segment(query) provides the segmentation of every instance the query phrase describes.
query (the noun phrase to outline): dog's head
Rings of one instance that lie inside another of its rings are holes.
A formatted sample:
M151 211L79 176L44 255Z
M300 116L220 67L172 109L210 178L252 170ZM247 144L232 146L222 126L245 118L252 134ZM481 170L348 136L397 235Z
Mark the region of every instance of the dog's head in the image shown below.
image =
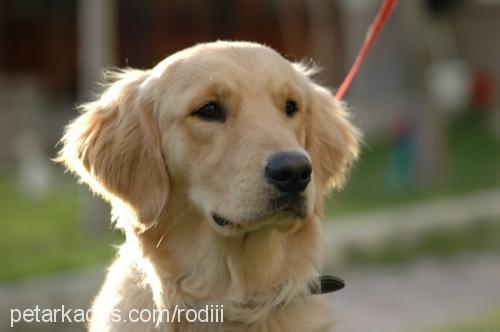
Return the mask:
M323 197L329 189L342 185L348 167L358 154L358 132L349 122L346 112L326 89L314 83L301 66L292 64L270 48L255 43L218 42L199 45L172 55L149 71L123 71L97 101L82 106L83 114L68 126L59 159L95 191L111 202L113 207L129 212L126 218L141 230L155 222L167 205L169 195L183 195L205 218L216 231L228 235L244 232L266 225L280 225L321 212Z

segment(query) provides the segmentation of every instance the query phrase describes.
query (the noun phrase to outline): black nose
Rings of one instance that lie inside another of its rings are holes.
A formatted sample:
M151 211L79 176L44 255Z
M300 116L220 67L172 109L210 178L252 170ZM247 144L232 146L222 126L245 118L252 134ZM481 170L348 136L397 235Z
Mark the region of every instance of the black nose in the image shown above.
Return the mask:
M304 154L297 152L284 152L272 155L265 168L265 174L267 182L271 183L281 191L292 194L304 191L311 179L312 166L308 158Z

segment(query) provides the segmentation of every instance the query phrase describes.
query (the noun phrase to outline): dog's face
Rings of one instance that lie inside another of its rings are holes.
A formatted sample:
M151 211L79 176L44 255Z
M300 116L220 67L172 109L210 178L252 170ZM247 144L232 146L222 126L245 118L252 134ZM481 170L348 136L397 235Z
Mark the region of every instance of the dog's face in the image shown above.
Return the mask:
M109 88L100 100L86 106L87 112L71 125L66 134L61 157L68 167L79 174L85 182L115 205L125 206L132 211L131 217L140 225L152 224L165 207L168 196L176 188L184 188L183 194L217 232L228 235L250 231L265 225L279 226L308 218L311 214L320 212L323 195L327 189L341 183L348 166L357 155L357 132L346 119L346 114L326 90L313 83L299 67L290 63L273 50L258 44L219 42L197 46L169 57L150 71L127 73Z
M188 194L192 203L201 209L215 229L225 233L243 231L260 226L265 223L281 223L293 218L303 218L313 213L314 183L310 181L312 176L311 158L306 150L306 134L307 104L309 100L307 85L290 63L270 49L259 46L224 47L217 45L212 47L202 47L190 52L182 61L178 60L154 83L164 87L164 97L158 105L160 134L162 138L162 147L171 179L184 179L189 189Z

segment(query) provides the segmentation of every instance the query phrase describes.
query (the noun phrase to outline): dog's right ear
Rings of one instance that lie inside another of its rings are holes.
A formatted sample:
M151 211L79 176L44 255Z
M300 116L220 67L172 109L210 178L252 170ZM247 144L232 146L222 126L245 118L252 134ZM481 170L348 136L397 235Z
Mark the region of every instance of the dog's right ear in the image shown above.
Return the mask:
M140 86L148 74L143 71L126 71L114 75L116 81L111 84L98 100L81 106L82 114L67 127L61 142L63 146L56 161L63 163L67 168L74 173L95 192L111 203L114 211L122 218L129 219L137 229L143 230L155 223L164 207L168 196L168 179L166 167L161 152L159 130L153 115L153 107L147 98L141 98Z

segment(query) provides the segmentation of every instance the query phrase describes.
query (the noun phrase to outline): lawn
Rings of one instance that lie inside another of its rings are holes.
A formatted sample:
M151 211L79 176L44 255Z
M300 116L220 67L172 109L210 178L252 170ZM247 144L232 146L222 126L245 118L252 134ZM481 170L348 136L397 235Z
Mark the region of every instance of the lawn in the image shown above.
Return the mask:
M113 254L111 243L117 241L111 236L106 236L98 240L93 240L85 236L79 221L79 198L81 194L76 185L64 184L57 185L48 196L40 199L31 199L18 192L13 180L4 174L0 179L0 209L1 213L0 236L0 281L8 281L62 270L96 265L109 260Z
M352 213L373 208L381 208L404 204L414 201L459 194L500 186L500 143L489 130L485 129L485 120L473 114L470 114L457 119L450 125L450 129L446 138L447 154L446 163L447 167L442 177L433 181L433 185L424 186L412 179L400 187L391 186L388 177L391 154L391 145L388 139L383 139L366 144L359 160L351 173L346 186L341 192L334 192L329 198L325 207L325 218L341 214Z
M16 190L14 172L0 172L0 267L0 281L9 281L62 270L104 264L110 260L113 254L112 244L118 243L120 239L118 232L97 240L87 237L83 231L80 219L80 204L81 192L73 180L68 178L54 187L49 195L41 199L31 199ZM398 190L391 189L387 184L387 169L391 149L386 140L370 143L364 151L345 190L332 196L328 202L325 213L327 217L341 214L354 213L369 209L392 206L423 199L484 189L500 185L500 143L484 130L480 121L467 119L455 123L448 138L449 171L446 177L439 185L432 187L421 187L416 184L410 184ZM474 243L470 243L470 239L480 241L485 233L485 229L477 229L472 233L478 236L463 238L470 230L459 230L451 237L448 247L442 249L442 234L426 235L420 245L412 249L411 257L418 251L431 253L436 251L448 253L450 249L457 250L474 247ZM371 257L356 256L361 261L386 259L396 261L407 258L407 256L389 257L385 251Z
M478 220L471 224L463 226L457 226L453 228L445 227L426 231L416 235L413 241L404 238L400 238L396 235L388 237L384 242L384 245L376 248L367 248L354 245L347 248L344 260L344 264L354 266L359 266L374 265L378 266L396 264L400 264L410 262L417 258L430 257L445 259L460 252L493 252L500 253L500 222L492 220Z
M427 332L489 332L500 331L500 309L495 310L482 315L471 321L467 321L447 326L440 327L428 330Z

